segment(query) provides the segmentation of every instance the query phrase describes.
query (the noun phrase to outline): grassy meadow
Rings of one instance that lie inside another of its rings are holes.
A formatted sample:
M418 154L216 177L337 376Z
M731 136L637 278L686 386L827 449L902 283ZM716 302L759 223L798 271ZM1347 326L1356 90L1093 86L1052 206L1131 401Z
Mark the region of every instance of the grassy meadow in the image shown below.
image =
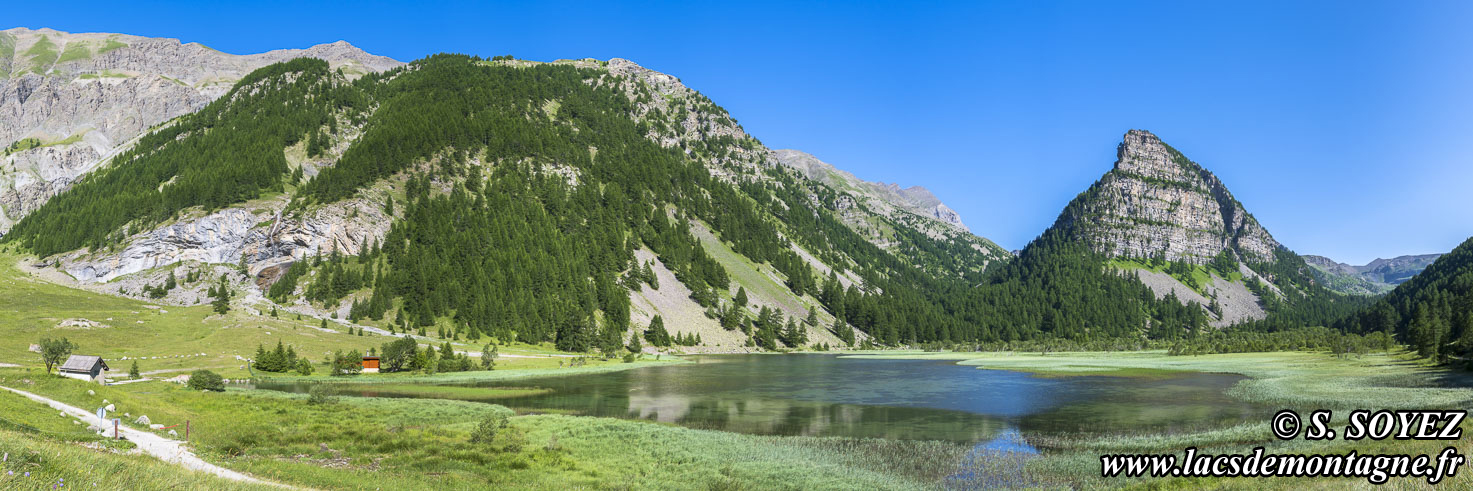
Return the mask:
M106 387L47 375L33 369L0 369L0 385L15 386L89 409L107 401L132 417L146 413L154 423L173 427L189 420L193 450L211 462L268 480L321 489L461 489L506 486L537 489L598 488L757 489L842 489L857 486L880 489L921 489L949 474L968 447L957 444L833 438L754 436L637 421L554 415L510 416L512 411L496 405L454 400L342 397L314 401L307 395L240 389L208 394L157 381ZM512 417L491 442L471 442L471 434L484 419L497 415ZM26 418L66 420L44 406L16 407ZM115 455L105 450L88 450L104 457Z
M182 434L180 424L190 422L192 449L206 460L268 480L317 489L616 488L733 489L911 489L990 486L1056 488L1138 487L1151 489L1370 488L1364 480L1106 479L1099 477L1099 454L1129 452L1167 453L1195 445L1207 453L1242 452L1262 444L1271 452L1437 453L1444 442L1280 442L1270 434L1266 421L1169 433L1123 435L1102 427L1098 433L1027 438L1041 455L980 453L965 445L938 442L753 435L685 428L661 423L552 414L518 415L499 405L468 401L474 389L430 384L580 375L683 362L679 357L645 357L633 363L593 359L577 367L549 346L503 345L496 370L437 374L380 374L345 377L254 374L286 382L365 385L389 397L373 398L296 394L234 388L222 393L200 393L160 380L104 387L43 373L39 356L27 348L43 337L67 337L79 346L75 353L103 355L119 379L136 357L142 371L160 379L199 368L212 369L231 379L251 376L237 356L250 357L258 344L272 347L279 340L318 363L330 352L376 348L391 338L317 329L317 319L261 315L258 308L241 307L217 316L206 306L169 306L85 291L42 281L14 267L22 257L0 251L0 364L0 385L38 393L90 410L112 402L128 424L141 414ZM1473 379L1468 374L1426 365L1403 353L1343 357L1301 352L1169 356L1162 352L1088 353L933 353L892 351L848 356L947 360L981 369L1015 370L1052 378L1091 375L1165 378L1186 371L1232 373L1249 377L1229 391L1232 397L1268 406L1301 409L1335 409L1342 418L1350 409L1466 408L1473 404ZM129 453L129 443L108 441L46 406L0 391L0 453L8 454L0 471L0 489L42 489L60 482L97 485L102 489L256 489ZM471 439L485 420L506 419L491 438ZM1473 488L1473 473L1462 472L1445 485ZM1421 488L1416 480L1392 480L1391 489ZM84 319L102 326L57 327L71 319ZM539 389L502 389L532 396Z
M327 332L319 329L321 320L280 310L276 318L261 313L270 311L270 306L237 306L225 315L215 314L209 305L175 306L85 291L49 282L17 269L16 263L29 259L0 249L0 363L41 367L40 356L28 349L44 337L66 337L78 346L74 353L102 356L109 364L112 379L123 379L134 360L144 374L162 379L204 367L232 379L252 377L251 373L237 356L251 358L259 344L271 349L279 341L294 347L298 354L320 364L336 351L376 349L393 339L385 335L348 335L344 327L329 321ZM570 361L549 344L535 345L523 343L499 346L498 369L558 370ZM81 319L98 324L94 327L60 327L64 321ZM586 366L619 365L619 360L593 360ZM456 348L479 355L479 346L460 345ZM254 376L287 377L292 375L255 372ZM445 340L420 338L438 348ZM477 377L476 371L449 378ZM381 377L411 378L406 375L385 375Z
M1360 356L1336 356L1326 353L1286 352L1169 356L1163 351L1138 352L1020 353L890 353L850 356L865 357L954 360L960 364L986 369L1021 371L1047 377L1091 375L1139 377L1157 377L1176 372L1234 373L1249 377L1230 390L1230 396L1275 408L1295 409L1306 417L1311 409L1329 409L1336 412L1331 427L1342 430L1349 412L1355 409L1466 409L1473 405L1473 373L1433 366L1406 353L1385 353ZM1306 489L1378 488L1361 479L1184 479L1101 479L1099 455L1123 453L1182 453L1189 445L1198 447L1201 453L1245 453L1260 445L1270 453L1337 453L1435 455L1450 442L1399 440L1349 442L1341 440L1311 442L1300 439L1280 441L1271 433L1266 416L1264 421L1190 432L1131 435L1112 434L1104 427L1099 433L1047 438L1031 438L1027 441L1044 452L1025 464L1026 484L1044 487L1138 487L1150 489ZM1463 472L1441 484L1451 489L1473 488L1473 473ZM1418 479L1394 479L1385 486L1395 489L1423 489L1427 485ZM1473 423L1463 421L1464 431L1473 431Z

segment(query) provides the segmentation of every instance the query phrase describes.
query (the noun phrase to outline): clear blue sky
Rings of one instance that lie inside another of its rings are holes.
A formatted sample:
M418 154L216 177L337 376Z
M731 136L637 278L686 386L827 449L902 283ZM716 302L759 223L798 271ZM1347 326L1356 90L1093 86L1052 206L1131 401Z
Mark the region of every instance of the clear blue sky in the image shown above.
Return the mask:
M1473 2L1009 2L911 3L683 2L622 4L538 2L425 6L222 2L71 2L60 8L8 9L5 24L179 38L239 54L345 40L372 52L406 61L442 51L536 59L622 57L677 76L725 107L752 133L774 148L800 148L867 179L928 187L960 213L975 232L1010 248L1020 248L1049 225L1067 201L1110 168L1119 137L1129 128L1147 128L1213 171L1279 240L1295 250L1355 263L1403 254L1447 251L1473 233L1473 28Z

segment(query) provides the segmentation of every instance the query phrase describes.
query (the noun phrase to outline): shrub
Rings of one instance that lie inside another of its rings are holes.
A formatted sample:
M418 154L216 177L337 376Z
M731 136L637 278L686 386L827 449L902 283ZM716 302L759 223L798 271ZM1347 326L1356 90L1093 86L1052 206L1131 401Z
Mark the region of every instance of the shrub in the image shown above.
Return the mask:
M308 403L315 405L333 404L337 402L337 398L330 389L323 384L314 384L309 389Z
M197 370L192 373L186 387L193 389L204 391L217 391L222 392L225 390L222 377L218 374L208 370Z
M484 419L471 434L470 442L479 444L488 445L492 443L500 431L507 427L508 421L508 416L500 412L495 412Z

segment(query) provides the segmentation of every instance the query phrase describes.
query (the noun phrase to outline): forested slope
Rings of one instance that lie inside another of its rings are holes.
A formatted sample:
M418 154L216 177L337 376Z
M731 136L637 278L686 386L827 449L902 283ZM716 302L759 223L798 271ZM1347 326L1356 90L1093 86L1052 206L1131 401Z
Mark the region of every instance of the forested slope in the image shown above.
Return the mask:
M438 54L397 69L351 79L318 60L303 59L261 68L205 109L147 135L129 152L28 216L5 239L52 259L79 278L133 277L154 292L183 258L203 257L239 268L238 284L260 289L270 299L400 331L454 339L481 338L555 343L560 349L617 351L644 332L661 312L648 293L659 287L655 271L670 271L688 292L680 311L704 310L703 329L721 329L747 347L771 349L839 344L989 343L1056 339L1097 347L1128 347L1200 336L1220 310L1152 290L1114 261L1122 258L1159 264L1188 283L1201 271L1250 283L1270 314L1257 328L1316 322L1345 308L1323 294L1301 259L1273 241L1210 174L1145 132L1129 132L1118 167L1068 205L1055 225L1013 260L983 238L934 231L948 224L911 212L901 216L870 208L878 204L776 161L719 106L670 77L622 60L541 62ZM1161 238L1194 225L1121 214L1133 197L1119 185L1138 182L1151 191L1220 204L1203 210L1219 230L1181 242ZM652 311L632 315L631 296ZM643 339L664 345L670 338L655 333ZM658 332L684 332L689 326L673 325ZM208 246L208 256L187 254Z
M1422 356L1444 361L1456 358L1467 360L1473 350L1473 239L1469 239L1428 266L1423 271L1397 287L1364 311L1345 317L1335 324L1346 331L1366 333L1383 332L1398 336L1417 349Z

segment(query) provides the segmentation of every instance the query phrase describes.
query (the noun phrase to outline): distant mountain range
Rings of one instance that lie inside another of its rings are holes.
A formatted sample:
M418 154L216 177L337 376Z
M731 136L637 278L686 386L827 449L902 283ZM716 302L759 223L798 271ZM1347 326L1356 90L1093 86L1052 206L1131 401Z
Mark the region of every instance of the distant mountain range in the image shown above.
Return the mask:
M1356 266L1338 262L1324 256L1308 255L1304 256L1305 261L1315 268L1317 276L1331 289L1345 293L1360 295L1376 295L1388 292L1419 273L1439 258L1443 254L1402 255L1391 259L1376 259L1365 265Z
M1273 237L1215 175L1146 130L1125 132L1110 169L1063 208L1054 224L1016 255L968 229L959 215L924 187L868 182L799 150L769 150L721 107L678 79L623 59L534 61L441 54L405 63L363 52L343 42L239 57L171 39L11 28L0 33L0 231L81 286L190 306L227 287L243 290L246 298L396 330L553 343L568 351L616 350L657 319L711 349L768 349L876 343L1150 340L1180 340L1203 329L1283 319L1284 325L1320 325L1367 301L1335 292L1376 293L1415 274L1436 255L1400 258L1354 267L1296 254ZM174 289L175 277L209 278Z

